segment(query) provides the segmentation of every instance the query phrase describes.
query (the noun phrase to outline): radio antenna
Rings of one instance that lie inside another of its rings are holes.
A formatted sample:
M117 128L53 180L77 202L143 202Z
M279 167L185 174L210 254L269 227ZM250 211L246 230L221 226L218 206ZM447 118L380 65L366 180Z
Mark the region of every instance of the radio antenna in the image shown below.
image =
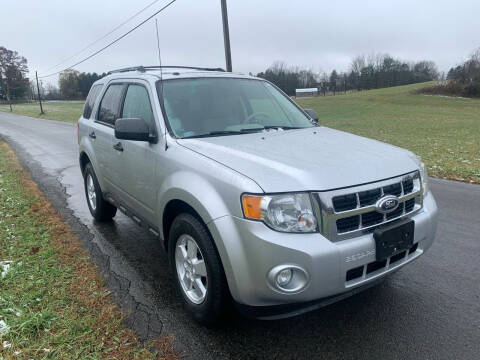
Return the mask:
M165 148L165 152L168 148L167 139L167 126L165 116L163 93L163 74L161 56L160 43L159 39L158 22L156 17L155 19L156 33L157 43L158 55L160 74L160 87L161 89L160 98L162 113L164 121L164 130Z

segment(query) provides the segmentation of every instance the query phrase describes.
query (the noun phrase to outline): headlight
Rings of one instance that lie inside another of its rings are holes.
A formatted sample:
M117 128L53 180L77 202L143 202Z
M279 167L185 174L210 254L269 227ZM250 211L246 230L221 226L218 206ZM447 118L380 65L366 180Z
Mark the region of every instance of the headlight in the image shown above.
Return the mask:
M422 183L423 189L423 194L424 196L428 193L429 189L428 178L427 169L424 163L422 161L420 164L420 175Z
M268 195L261 196L257 195L250 195L246 194L242 196L242 204L245 217L249 219L260 220L264 222L270 227L275 230L285 232L313 232L317 231L317 221L314 215L309 194L303 193L290 193L292 194Z

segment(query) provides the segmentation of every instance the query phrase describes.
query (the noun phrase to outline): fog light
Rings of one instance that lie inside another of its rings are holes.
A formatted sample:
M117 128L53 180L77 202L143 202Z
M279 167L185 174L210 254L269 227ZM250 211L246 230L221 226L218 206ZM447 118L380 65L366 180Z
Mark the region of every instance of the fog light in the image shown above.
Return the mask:
M286 286L291 280L292 278L292 270L288 268L289 269L285 269L279 272L276 278L277 284L282 287Z
M278 292L289 294L297 293L302 291L306 288L309 283L309 276L306 270L301 267L297 265L291 264L285 264L283 265L278 265L271 269L267 275L267 282L272 289Z

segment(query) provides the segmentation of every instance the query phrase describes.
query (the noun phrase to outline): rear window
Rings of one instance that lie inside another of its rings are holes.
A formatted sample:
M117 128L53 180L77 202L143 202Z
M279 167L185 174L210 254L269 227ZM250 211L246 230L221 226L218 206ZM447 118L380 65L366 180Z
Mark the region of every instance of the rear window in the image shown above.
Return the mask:
M98 121L113 125L118 117L119 109L122 98L123 91L125 87L123 84L114 84L109 86L102 99L100 105L98 116Z
M86 100L83 112L83 116L85 119L89 119L91 115L94 106L98 95L102 85L98 84L93 86L90 90Z

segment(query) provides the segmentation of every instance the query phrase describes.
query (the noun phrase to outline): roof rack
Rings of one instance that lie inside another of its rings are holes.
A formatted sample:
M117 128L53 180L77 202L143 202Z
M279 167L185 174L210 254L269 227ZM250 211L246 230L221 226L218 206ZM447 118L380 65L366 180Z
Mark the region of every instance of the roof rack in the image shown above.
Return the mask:
M148 70L162 69L169 68L190 69L194 70L211 71L219 71L224 72L225 70L221 68L207 68L201 67L179 66L136 66L134 67L130 67L113 70L108 72L107 75L115 73L119 73L132 71L136 71L145 72Z

